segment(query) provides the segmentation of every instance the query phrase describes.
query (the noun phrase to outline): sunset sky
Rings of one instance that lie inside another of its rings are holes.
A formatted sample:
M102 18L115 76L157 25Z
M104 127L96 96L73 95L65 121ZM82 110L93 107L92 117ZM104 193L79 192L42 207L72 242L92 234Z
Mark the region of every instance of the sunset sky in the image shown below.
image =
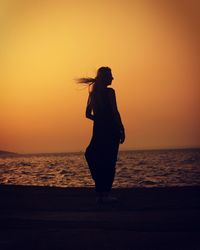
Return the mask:
M114 78L112 86L116 92L118 106L126 131L126 141L119 149L141 149L191 147L200 147L200 108L199 43L199 21L200 5L198 0L100 0L10 0L0 0L0 7L0 64L1 68L0 81L0 114L1 118L0 129L0 149L22 153L53 152L80 151L85 149L90 140L92 129L92 122L85 118L85 109L88 93L87 88L76 84L75 79L81 77L95 77L96 71L101 66L111 66Z

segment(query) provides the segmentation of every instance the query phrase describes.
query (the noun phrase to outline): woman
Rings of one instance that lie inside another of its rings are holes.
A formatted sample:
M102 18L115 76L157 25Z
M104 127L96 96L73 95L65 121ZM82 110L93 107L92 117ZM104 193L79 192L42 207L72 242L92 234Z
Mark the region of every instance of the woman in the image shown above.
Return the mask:
M123 143L125 139L124 127L121 120L120 115L118 111L116 101L115 92L112 88L108 88L109 85L111 85L113 78L111 70L109 67L102 67L97 70L97 75L94 79L92 78L82 78L77 81L80 83L86 83L92 85L92 89L89 94L86 110L86 117L94 121L93 126L93 133L92 138L89 145L86 150L85 155L86 160L88 164L92 177L95 183L95 190L97 195L96 200L98 203L105 202L112 202L116 201L116 198L110 196L110 193L114 179L115 173L115 165L116 165L119 143Z

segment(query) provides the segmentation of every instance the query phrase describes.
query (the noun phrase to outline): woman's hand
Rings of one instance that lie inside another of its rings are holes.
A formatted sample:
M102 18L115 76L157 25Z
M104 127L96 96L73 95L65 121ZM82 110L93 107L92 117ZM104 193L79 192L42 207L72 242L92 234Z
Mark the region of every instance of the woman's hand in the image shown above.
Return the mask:
M123 144L125 140L125 132L126 131L122 130L120 132L120 144Z

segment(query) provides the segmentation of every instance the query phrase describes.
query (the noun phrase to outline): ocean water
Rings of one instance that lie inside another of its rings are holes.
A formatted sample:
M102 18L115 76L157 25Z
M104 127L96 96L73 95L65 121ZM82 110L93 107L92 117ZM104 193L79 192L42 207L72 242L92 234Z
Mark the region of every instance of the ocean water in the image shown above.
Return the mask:
M177 150L125 151L119 152L116 168L116 175L113 187L149 187L182 186L200 185L200 149L181 149ZM0 184L31 185L69 187L93 187L94 184L84 157L84 153L62 153L58 154L41 154L5 157L0 157Z

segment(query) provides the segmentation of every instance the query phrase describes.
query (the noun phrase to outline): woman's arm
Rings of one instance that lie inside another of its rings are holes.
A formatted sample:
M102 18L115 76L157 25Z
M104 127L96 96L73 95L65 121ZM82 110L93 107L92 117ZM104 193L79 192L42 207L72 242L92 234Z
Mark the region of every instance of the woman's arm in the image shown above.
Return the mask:
M94 115L92 113L91 96L89 95L86 108L86 118L93 120L94 120Z
M109 97L112 109L114 116L114 118L120 130L120 143L123 143L125 139L125 133L123 124L121 118L120 114L117 107L116 97L115 92L112 88L109 88Z

